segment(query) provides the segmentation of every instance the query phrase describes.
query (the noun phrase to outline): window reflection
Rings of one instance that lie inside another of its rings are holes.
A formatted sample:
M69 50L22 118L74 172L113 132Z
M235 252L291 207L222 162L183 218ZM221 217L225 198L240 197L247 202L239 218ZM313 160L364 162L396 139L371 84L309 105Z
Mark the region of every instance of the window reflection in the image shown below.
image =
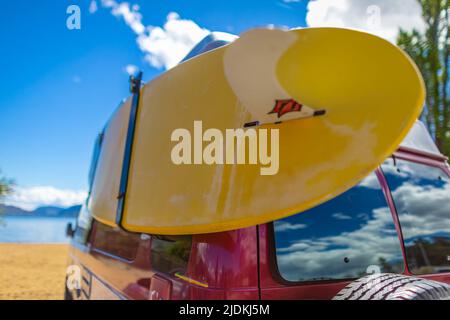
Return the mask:
M134 260L139 246L140 240L140 234L126 232L117 228L113 228L104 224L95 221L95 238L93 244L94 249L128 260Z
M395 165L393 160L389 160L382 167L389 184L396 207L401 225L406 249L407 261L410 271L417 275L450 272L450 182L447 175L441 169L398 159Z
M192 236L152 236L151 255L151 262L153 269L164 273L171 274L177 272L183 274L186 272L191 250Z
M403 271L403 259L400 245L393 220L377 178L375 174L371 174L359 185L342 195L316 208L274 223L277 263L280 274L284 279L294 282L348 279L357 278L373 272L390 272L399 273Z
M86 206L86 203L84 203L81 208L77 219L77 225L75 231L74 240L75 242L83 245L87 243L90 232L92 226L93 218Z

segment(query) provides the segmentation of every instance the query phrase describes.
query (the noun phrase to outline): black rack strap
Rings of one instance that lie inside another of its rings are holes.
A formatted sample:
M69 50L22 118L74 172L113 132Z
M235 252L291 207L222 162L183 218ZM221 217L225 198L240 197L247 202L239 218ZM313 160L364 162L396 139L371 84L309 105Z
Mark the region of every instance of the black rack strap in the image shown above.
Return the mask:
M127 133L125 145L120 184L118 198L117 196L118 201L116 218L116 222L119 227L122 228L123 213L125 205L126 194L128 183L130 165L132 153L135 130L140 97L140 93L142 78L142 72L138 72L137 76L130 76L130 91L132 94L132 99Z

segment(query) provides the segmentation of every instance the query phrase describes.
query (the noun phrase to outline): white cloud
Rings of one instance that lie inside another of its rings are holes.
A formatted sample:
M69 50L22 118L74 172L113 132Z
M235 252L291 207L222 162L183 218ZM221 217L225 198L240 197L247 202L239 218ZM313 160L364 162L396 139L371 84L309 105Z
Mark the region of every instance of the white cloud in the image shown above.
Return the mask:
M134 65L130 64L128 65L124 68L124 70L125 72L130 75L134 75L138 70L138 67Z
M377 174L372 173L363 180L359 185L359 186L364 187L369 189L373 189L377 190L381 188L380 185L379 181L376 175Z
M297 230L303 229L307 228L307 225L303 224L292 224L288 222L280 222L282 221L275 223L275 229L277 232L281 232Z
M153 66L157 68L164 68L168 69L173 67L183 59L196 44L209 34L209 31L200 27L194 22L190 20L182 20L177 13L172 12L167 16L167 20L163 27L147 27L147 32L139 36L137 40L139 46L142 51L146 53L146 60Z
M406 182L392 192L400 218L403 232L406 239L417 236L421 236L438 232L445 232L450 233L450 221L449 217L450 207L450 183L446 183L443 187L437 187L430 185L414 185Z
M162 27L149 25L145 26L142 21L143 17L139 10L139 6L135 5L131 5L127 2L118 2L114 0L102 0L102 6L106 8L111 9L111 13L118 18L122 18L137 36L137 43L140 50L145 53L145 58L153 67L169 69L179 63L199 41L209 34L208 30L200 27L192 20L181 19L177 13L173 12L168 14L166 22Z
M376 1L372 0L315 0L308 3L307 24L311 27L343 27L359 29L381 36L393 42L395 42L400 27L406 30L412 30L414 27L420 31L424 31L425 25L422 16L422 10L417 0L380 0Z
M64 189L59 189L49 186L35 186L33 187L17 187L14 189L14 193L4 199L4 204L15 206L27 210L33 210L41 206L53 206L68 207L80 204L84 201L87 196L87 192L81 190L77 191Z
M112 14L117 17L123 18L126 24L137 34L141 34L145 32L145 27L142 23L142 16L139 12L139 6L134 5L130 7L130 3L124 2L122 3L118 3L112 7Z
M89 6L89 11L92 15L94 13L98 10L98 8L96 0L92 0Z
M346 215L342 213L336 213L332 215L333 217L334 218L338 220L352 220L352 217L348 215Z

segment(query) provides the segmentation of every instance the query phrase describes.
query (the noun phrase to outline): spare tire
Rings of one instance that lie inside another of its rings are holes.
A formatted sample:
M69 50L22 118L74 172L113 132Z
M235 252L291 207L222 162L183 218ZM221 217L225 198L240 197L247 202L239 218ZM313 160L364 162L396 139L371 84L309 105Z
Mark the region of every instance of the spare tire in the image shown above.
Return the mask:
M332 300L450 300L450 285L445 283L418 278L395 274L374 274L359 279L351 283L336 295Z

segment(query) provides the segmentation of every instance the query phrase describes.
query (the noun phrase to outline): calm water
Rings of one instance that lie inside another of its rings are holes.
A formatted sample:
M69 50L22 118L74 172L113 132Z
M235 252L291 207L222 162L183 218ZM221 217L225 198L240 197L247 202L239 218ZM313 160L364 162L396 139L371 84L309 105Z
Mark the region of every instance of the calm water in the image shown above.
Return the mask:
M65 243L69 241L65 234L66 226L68 222L75 223L75 218L56 217L20 217L2 216L0 219L0 243L8 242L31 243Z

